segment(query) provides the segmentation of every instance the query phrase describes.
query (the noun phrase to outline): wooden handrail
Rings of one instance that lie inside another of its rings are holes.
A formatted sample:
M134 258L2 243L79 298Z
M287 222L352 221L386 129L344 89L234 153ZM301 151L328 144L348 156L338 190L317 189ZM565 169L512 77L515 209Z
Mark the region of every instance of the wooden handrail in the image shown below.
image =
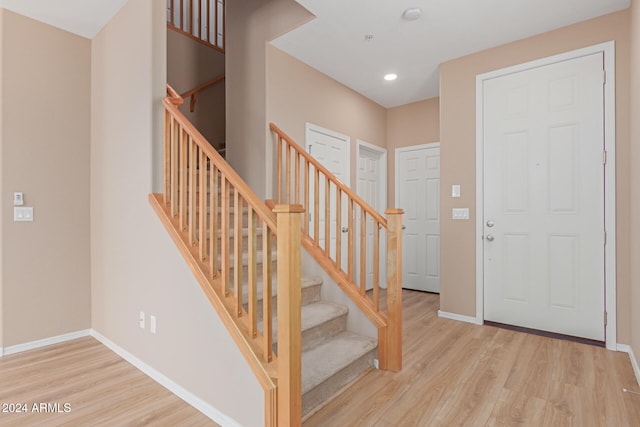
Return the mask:
M196 98L197 100L197 94L216 84L225 80L225 74L217 76L210 80L180 95L184 99L189 97L191 98L190 103L190 111L193 112L195 108Z
M169 0L167 19L167 25L169 29L180 33L202 44L224 53L226 41L225 32L225 0Z
M151 194L150 201L215 309L263 388L265 399L265 426L301 425L301 292L300 215L303 209L298 205L280 205L274 212L269 209L179 110L180 95L167 85L167 97L162 101L165 113L164 140L164 194ZM277 293L279 302L277 318L273 318L273 298ZM278 333L277 352L273 348L273 334L276 329ZM277 258L271 256L277 247ZM272 267L277 259L277 271Z
M402 210L396 209L387 210L387 220L321 164L274 124L270 123L270 129L276 135L277 153L278 199L275 203L285 204L300 203L305 207L302 243L305 248L378 329L378 341L380 368L398 371L402 365L402 309L401 296L402 282L401 271L402 241ZM386 263L387 302L386 311L380 307L380 273L382 268L381 259ZM347 254L342 253L342 233L347 233ZM342 209L347 211L347 224L342 224ZM372 276L369 284L367 276L370 268ZM319 219L322 215L325 219L322 228ZM347 261L346 271L342 268L343 260ZM386 251L382 248L386 236ZM369 237L373 247L369 247ZM370 284L371 292L367 292Z

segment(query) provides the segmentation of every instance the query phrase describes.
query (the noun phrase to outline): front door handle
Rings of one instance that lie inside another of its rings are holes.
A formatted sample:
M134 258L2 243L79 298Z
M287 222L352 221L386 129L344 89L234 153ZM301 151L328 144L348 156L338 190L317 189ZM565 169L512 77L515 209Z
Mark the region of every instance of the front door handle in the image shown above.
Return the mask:
M490 242L494 241L494 236L490 235L487 235L486 238L486 240Z

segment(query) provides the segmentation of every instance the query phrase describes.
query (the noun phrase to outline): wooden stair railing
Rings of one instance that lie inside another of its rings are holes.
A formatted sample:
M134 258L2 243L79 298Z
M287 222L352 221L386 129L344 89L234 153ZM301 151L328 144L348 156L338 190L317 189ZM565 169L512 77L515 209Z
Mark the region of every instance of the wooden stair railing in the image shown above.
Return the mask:
M225 75L216 76L216 77L200 85L195 88L185 92L179 96L183 100L190 97L190 112L194 112L197 98L197 95L201 92L225 80Z
M225 49L225 0L167 0L167 22L168 28L184 35L198 42L214 49L220 52L224 53Z
M150 201L208 298L249 364L265 392L265 426L293 426L301 424L301 261L300 256L302 207L298 205L278 205L272 213L178 109L182 99L168 86L169 97L163 100L165 114L164 143L164 194L150 194ZM274 326L272 301L274 281L277 287L277 315ZM273 271L272 249L276 242L277 272ZM276 327L278 335L277 352L273 351L273 332ZM261 317L257 308L262 298ZM263 283L260 295L258 282Z
M274 203L290 203L301 204L304 208L302 244L305 248L374 324L378 329L378 353L380 369L399 371L402 367L402 209L386 209L386 219L376 211L347 186L340 182L331 172L305 151L272 122L269 127L276 137L278 153L278 199ZM380 305L380 298L382 262L386 262L386 311ZM347 233L347 251L343 254L342 245L342 233ZM342 210L346 208L347 224L342 224ZM345 271L342 266L345 259L347 266ZM384 246L386 236L386 250L383 254ZM321 221L321 213L326 220Z

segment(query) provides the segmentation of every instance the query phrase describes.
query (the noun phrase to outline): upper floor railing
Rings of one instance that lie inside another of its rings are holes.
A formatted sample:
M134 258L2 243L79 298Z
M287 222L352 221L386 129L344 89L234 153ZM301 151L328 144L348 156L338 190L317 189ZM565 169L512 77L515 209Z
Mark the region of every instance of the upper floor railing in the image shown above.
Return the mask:
M221 52L225 52L225 0L167 0L167 19L168 27Z

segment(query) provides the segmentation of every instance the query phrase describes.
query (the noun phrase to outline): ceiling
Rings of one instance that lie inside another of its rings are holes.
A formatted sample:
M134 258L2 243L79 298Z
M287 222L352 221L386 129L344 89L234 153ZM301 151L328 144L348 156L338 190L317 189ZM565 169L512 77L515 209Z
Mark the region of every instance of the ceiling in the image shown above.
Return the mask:
M293 56L387 108L439 96L439 64L445 61L629 7L631 0L311 0L295 0L315 15L316 19L276 39L273 44ZM423 13L420 19L413 21L403 20L403 12L410 7L420 7ZM382 80L386 73L398 74L397 80L390 82ZM367 34L374 35L370 42L364 38Z
M317 18L272 42L279 48L387 108L439 96L439 64L454 58L629 7L631 0L296 0ZM1 7L91 39L129 0L0 0ZM401 15L408 7L420 7L423 12L422 17L414 21L405 21ZM392 82L383 81L383 75L396 72L398 79ZM370 42L365 39L367 34L374 35Z
M113 16L126 4L128 0L0 0L0 7L10 10L17 13L90 39L94 37Z

